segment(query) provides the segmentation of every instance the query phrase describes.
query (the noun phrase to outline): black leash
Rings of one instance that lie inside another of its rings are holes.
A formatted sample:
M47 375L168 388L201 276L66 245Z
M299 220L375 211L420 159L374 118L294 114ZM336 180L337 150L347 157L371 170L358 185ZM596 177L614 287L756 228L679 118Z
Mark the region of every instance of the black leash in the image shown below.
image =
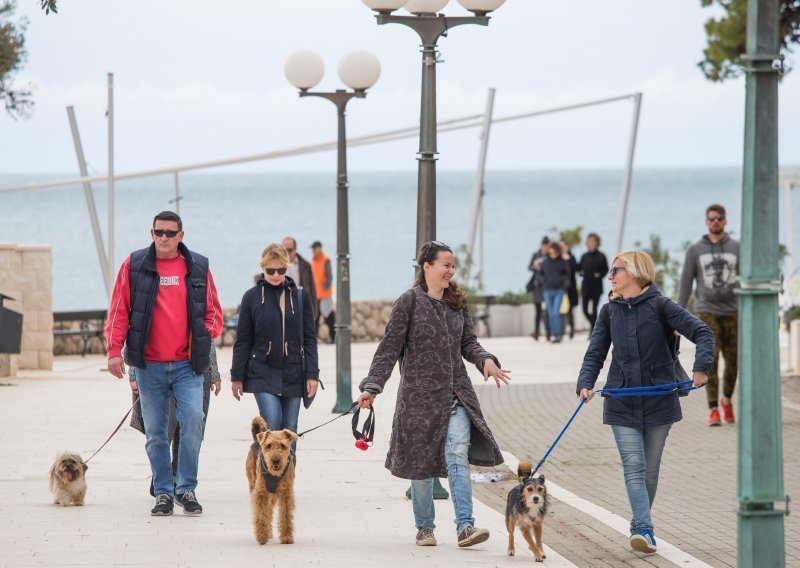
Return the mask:
M363 431L358 431L358 425L360 409L357 409L352 418L352 426L353 434L356 440L355 448L366 451L372 443L374 438L376 420L375 418L374 407L371 406L367 418L364 423Z
M137 396L129 410L125 414L120 422L113 431L104 443L89 458L84 461L84 463L87 463L101 451L120 429L125 421L128 417L136 405L139 401L139 397Z
M353 402L349 409L330 420L319 425L309 429L297 434L301 440L305 434L312 431L322 427L348 414L350 414L353 409L357 407L357 402ZM356 416L358 415L358 411L356 411Z

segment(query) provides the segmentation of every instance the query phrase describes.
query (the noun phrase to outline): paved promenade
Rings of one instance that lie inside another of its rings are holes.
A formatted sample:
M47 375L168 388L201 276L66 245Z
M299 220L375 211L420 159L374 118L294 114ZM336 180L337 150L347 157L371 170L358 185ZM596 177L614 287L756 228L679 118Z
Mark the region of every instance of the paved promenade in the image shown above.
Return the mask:
M506 467L476 471L476 521L493 532L489 541L470 550L457 548L451 501L437 501L437 547L415 547L411 503L404 498L407 482L394 478L383 468L397 379L377 401L378 430L374 447L364 453L354 448L348 417L307 435L298 445L296 544L258 546L253 536L244 464L250 441L249 422L258 411L252 396L235 402L226 380L221 395L212 401L201 458L198 497L206 512L200 517L150 517L153 500L147 493L150 473L142 435L126 425L90 464L86 506L65 508L53 505L47 487L47 472L56 453L67 448L88 457L102 443L131 404L129 386L102 371L105 361L100 357L58 357L53 372L30 372L14 379L0 379L0 444L4 465L0 473L0 566L274 566L504 566L532 565L533 555L517 543L517 557L506 556L507 535L501 510L514 478ZM601 425L601 401L595 400L583 409L544 467L554 502L543 533L548 555L543 566L565 567L656 566L736 566L736 429L729 425L713 429L706 427L703 393L692 393L683 403L685 419L674 427L667 444L654 514L660 554L644 557L627 549L626 532L628 508L619 462L609 428ZM524 338L488 339L483 342L513 373L513 386L499 390L488 385L472 370L487 419L513 468L518 457L538 460L576 406L573 384L587 340L583 336L554 347ZM784 386L784 445L786 493L800 495L797 446L800 441L800 379L789 379ZM334 348L323 344L320 358L326 385L310 411L301 411L301 430L329 420L335 397ZM796 514L786 518L787 565L800 567L800 522ZM358 344L353 347L354 385L366 373L375 344ZM218 351L223 376L230 365L230 348Z

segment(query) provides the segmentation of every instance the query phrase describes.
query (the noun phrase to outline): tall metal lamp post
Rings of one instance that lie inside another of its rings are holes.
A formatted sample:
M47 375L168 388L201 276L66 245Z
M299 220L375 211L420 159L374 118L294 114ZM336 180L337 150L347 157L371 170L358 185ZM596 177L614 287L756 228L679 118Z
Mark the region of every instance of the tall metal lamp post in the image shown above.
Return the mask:
M338 67L339 78L353 90L339 89L332 92L313 92L309 90L318 84L324 73L324 65L319 55L310 51L298 51L289 56L285 66L285 74L290 83L300 90L299 97L315 96L329 100L336 105L338 118L337 203L337 264L336 299L337 303L336 344L336 380L337 396L333 412L344 412L350 408L353 400L351 382L352 369L351 362L351 311L349 269L349 233L346 152L345 109L351 98L366 98L366 90L375 84L380 74L380 63L374 55L366 51L354 51L343 57Z
M472 12L474 16L450 17L436 13L447 5L449 0L362 0L368 7L377 12L376 19L379 25L394 23L406 25L417 32L422 42L422 69L419 154L418 163L417 252L424 243L436 238L436 166L437 140L436 97L436 65L438 61L437 42L441 36L446 36L449 30L456 26L468 24L488 25L490 19L487 14L499 8L506 0L457 0L463 7ZM393 11L402 7L413 15L392 15Z

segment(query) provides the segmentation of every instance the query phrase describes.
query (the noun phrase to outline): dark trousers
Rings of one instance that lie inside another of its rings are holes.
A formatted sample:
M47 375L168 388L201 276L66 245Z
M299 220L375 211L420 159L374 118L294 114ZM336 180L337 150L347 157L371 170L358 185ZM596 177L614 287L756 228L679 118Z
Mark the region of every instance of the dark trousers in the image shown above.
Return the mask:
M708 381L706 385L706 392L709 408L718 407L719 391L719 382L718 367L719 357L721 352L724 361L723 396L730 399L733 395L738 373L738 315L720 315L707 312L699 312L695 314L713 331L715 339L714 362L708 374Z
M540 335L540 328L542 321L544 324L545 334L547 339L549 340L551 334L547 315L543 307L543 302L538 302L534 300L533 304L535 312L534 319L533 334L534 338L538 339Z
M595 292L587 292L582 294L582 310L590 325L590 336L596 322L598 314L598 306L600 298L602 294L602 290Z
M335 340L335 311L331 311L329 315L325 317L320 314L320 316L327 326L329 331L329 336L332 344Z

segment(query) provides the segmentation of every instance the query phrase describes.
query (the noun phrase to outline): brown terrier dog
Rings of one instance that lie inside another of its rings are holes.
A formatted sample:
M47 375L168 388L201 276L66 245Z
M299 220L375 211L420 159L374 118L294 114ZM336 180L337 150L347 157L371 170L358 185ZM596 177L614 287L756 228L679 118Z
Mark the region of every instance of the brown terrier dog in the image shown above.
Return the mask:
M287 429L274 432L269 430L263 418L256 416L251 422L251 431L254 441L251 445L246 462L246 471L251 497L254 530L257 542L262 545L272 538L272 517L274 508L280 507L278 526L281 544L292 544L294 540L293 519L295 506L294 491L295 465L291 445L299 436Z
M54 504L83 506L87 487L85 479L85 472L88 468L79 454L64 452L58 455L49 472L49 487L54 496Z
M542 524L548 510L549 502L544 476L540 474L531 478L531 464L527 462L521 462L518 467L519 485L513 488L508 495L506 513L506 523L509 534L508 555L512 557L515 553L514 538L515 526L518 526L535 557L536 562L542 562L545 557L542 541ZM535 541L531 533L532 529L535 536Z

